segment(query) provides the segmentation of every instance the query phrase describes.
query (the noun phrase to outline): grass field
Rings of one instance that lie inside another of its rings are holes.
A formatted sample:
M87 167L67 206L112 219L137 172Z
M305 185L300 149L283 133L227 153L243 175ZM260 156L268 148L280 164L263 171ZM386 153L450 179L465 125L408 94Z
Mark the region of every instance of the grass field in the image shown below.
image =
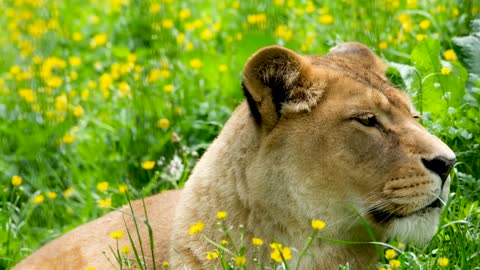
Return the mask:
M284 0L257 1L87 0L0 0L0 173L0 269L7 269L42 245L72 228L106 213L126 203L125 192L136 198L182 186L199 157L219 131L233 109L243 98L240 87L241 69L248 56L264 45L279 44L307 54L324 54L331 47L343 41L358 41L367 44L390 64L389 79L410 93L424 117L424 124L454 149L458 162L452 175L451 198L442 216L441 227L429 246L420 249L406 243L397 251L398 269L480 269L480 73L480 5L478 1L353 0L331 1L300 1Z

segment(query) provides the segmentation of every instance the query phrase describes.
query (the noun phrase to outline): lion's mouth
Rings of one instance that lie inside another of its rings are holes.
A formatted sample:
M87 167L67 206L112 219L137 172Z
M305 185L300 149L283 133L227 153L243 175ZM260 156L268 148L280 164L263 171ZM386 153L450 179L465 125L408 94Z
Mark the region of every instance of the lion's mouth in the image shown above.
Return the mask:
M441 200L437 198L437 199L428 205L407 215L403 215L395 213L388 212L377 208L374 208L371 210L369 212L374 220L378 223L383 224L388 223L393 220L395 219L402 218L418 214L421 214L429 212L435 209L439 209L443 207L443 204Z

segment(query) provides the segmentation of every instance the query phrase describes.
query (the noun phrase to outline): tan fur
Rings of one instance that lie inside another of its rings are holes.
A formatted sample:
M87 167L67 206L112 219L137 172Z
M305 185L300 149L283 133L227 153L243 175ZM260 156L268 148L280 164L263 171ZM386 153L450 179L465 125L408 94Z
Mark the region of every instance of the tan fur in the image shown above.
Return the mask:
M173 269L213 269L213 263L205 259L206 251L212 251L216 248L204 240L205 236L219 243L224 237L216 227L218 211L226 211L228 215L226 222L232 226L232 237L236 242L240 239L238 225L244 225L247 259L252 257L251 237L260 237L269 243L273 241L301 249L312 230L310 223L312 219L323 219L328 225L320 234L325 237L353 241L372 241L363 223L368 222L378 242L396 236L406 240L425 242L434 234L438 223L440 208L424 208L438 198L446 200L449 187L449 179L443 186L439 176L426 168L420 159L429 160L439 156L454 160L454 153L436 137L428 133L413 117L416 113L407 97L385 80L385 65L366 46L356 43L348 43L335 48L325 56L302 56L282 47L275 46L264 48L252 56L245 66L243 82L248 102L243 103L237 108L219 136L200 160L189 178L173 211L178 193L168 193L154 196L147 204L156 235L158 247L157 265L166 258L165 251L169 249L168 261ZM47 245L18 265L16 269L40 269L40 262L53 261L59 265L76 265L70 269L80 269L94 262L99 264L98 269L109 269L108 263L100 264L101 252L110 240L103 235L121 225L118 213L114 213L80 227ZM314 242L302 265L302 269L338 269L338 265L349 263L352 269L364 269L372 266L378 257L373 245L341 245L318 240ZM375 115L382 127L366 127L353 118L366 114ZM206 223L202 234L188 235L189 227L199 221ZM390 221L378 220L372 209L395 215ZM270 249L267 243L261 248L264 260L268 260ZM293 251L292 266L296 263L299 254ZM106 222L111 218L117 220L113 225Z

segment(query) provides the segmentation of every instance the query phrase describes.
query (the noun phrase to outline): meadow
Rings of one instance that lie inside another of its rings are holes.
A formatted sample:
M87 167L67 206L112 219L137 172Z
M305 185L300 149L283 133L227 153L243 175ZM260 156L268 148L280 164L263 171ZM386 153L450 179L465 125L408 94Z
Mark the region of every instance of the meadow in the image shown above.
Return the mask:
M0 164L0 269L8 269L44 244L71 229L127 203L125 192L132 198L140 198L166 190L181 188L196 162L220 130L232 111L243 99L240 84L242 65L253 52L265 45L278 44L306 54L323 54L342 41L359 41L369 46L389 64L388 76L392 82L409 93L423 117L423 124L456 151L458 161L453 172L450 199L441 219L441 225L434 239L424 248L394 241L379 266L385 269L480 269L480 2L471 0L460 1L380 0L372 1L350 0L335 1L285 0L242 1L104 0L0 0ZM233 269L245 267L234 260L225 262Z

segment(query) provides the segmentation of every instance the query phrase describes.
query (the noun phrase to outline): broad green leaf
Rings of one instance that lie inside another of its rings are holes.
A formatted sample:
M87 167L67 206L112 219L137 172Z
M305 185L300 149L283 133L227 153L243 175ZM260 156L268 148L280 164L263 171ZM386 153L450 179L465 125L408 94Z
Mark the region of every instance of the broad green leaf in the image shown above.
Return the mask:
M419 93L416 94L417 99L415 100L420 111L427 111L439 115L446 115L448 107L455 107L461 105L463 101L465 84L468 74L464 67L458 63L445 62L440 60L440 43L436 40L429 39L421 42L415 47L411 54L411 61L420 73L421 79L419 86ZM445 75L441 74L442 68L448 68L451 74Z

